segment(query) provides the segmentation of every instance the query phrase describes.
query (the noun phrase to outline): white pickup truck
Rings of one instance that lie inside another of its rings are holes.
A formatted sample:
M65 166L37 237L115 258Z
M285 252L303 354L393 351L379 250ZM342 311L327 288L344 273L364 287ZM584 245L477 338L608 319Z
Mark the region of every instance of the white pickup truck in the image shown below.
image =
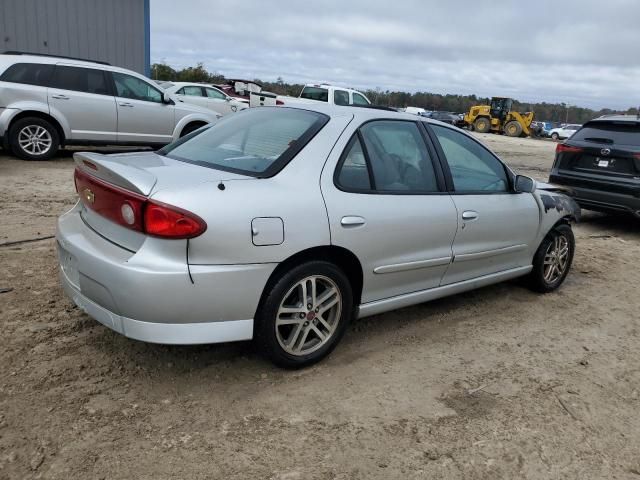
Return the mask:
M358 105L367 106L372 104L365 95L353 89L338 87L326 84L308 84L303 87L299 97L283 96L278 96L276 99L286 105L294 106L298 104L322 101L321 102L338 105Z

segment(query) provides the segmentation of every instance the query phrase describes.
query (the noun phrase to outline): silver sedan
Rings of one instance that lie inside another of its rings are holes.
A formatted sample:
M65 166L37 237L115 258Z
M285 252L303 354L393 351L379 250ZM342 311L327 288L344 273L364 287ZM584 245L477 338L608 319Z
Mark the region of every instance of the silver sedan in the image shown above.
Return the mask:
M74 208L60 217L57 230L61 282L73 301L104 325L133 339L166 344L198 344L255 339L276 365L298 367L316 362L331 352L343 335L351 319L372 315L522 276L535 291L548 292L559 287L570 270L575 244L570 224L580 212L573 201L553 187L513 173L497 156L465 131L430 119L374 108L309 106L302 108L267 107L244 110L198 130L155 153L116 154L76 153L75 185L80 199Z

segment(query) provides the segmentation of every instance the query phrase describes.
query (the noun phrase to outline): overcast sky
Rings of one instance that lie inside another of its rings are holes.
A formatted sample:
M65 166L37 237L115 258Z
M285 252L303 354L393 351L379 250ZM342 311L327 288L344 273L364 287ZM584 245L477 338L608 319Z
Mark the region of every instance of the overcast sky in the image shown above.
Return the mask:
M226 77L257 78L274 81L279 75L287 82L326 82L363 89L371 88L442 93L511 96L522 101L564 102L597 109L607 107L623 109L640 104L640 0L538 0L526 2L517 0L437 0L339 0L240 0L151 0L151 60L180 68L203 62L208 71L223 73Z

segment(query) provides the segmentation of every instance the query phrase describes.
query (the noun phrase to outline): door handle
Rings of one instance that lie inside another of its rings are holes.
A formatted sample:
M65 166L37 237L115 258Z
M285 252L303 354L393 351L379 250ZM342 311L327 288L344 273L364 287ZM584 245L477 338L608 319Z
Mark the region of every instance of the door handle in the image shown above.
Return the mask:
M462 219L468 221L476 220L479 216L478 212L474 211L464 211L462 214Z
M127 107L133 108L134 106L133 104L126 102L122 102L118 104L120 105L118 106Z
M65 100L69 100L69 97L65 95L61 94L51 94L52 98L56 99Z
M357 216L344 216L341 220L341 225L346 228L360 226L365 224L365 220L363 217Z

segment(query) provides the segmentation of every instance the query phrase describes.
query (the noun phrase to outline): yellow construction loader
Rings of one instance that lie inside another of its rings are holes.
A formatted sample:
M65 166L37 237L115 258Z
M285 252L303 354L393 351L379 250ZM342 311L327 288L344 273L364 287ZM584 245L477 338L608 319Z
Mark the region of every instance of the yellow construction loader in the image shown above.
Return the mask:
M469 111L464 116L464 122L469 129L482 133L503 133L511 137L528 136L532 135L531 125L534 118L534 112L519 113L511 110L513 102L511 98L497 97L492 97L490 105L480 105L471 107Z

